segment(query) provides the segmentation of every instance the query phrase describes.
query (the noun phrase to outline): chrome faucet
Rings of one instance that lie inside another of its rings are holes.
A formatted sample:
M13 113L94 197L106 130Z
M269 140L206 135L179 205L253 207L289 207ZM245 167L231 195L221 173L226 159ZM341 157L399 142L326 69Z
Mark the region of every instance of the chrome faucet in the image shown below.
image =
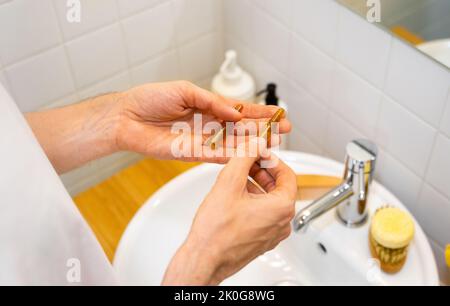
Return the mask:
M299 212L296 216L293 222L294 230L297 232L306 228L309 223L320 216L339 205L337 212L338 217L346 226L353 227L357 227L362 225L368 220L367 203L369 189L373 179L375 167L378 151L376 145L367 140L355 140L347 145L347 155L345 163L345 167L344 178L342 184Z

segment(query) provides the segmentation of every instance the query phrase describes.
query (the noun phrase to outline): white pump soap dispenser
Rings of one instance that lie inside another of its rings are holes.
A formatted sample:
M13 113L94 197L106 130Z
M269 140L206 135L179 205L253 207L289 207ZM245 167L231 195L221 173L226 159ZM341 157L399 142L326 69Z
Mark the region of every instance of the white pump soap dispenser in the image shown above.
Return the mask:
M212 84L212 91L215 93L227 98L243 101L254 102L256 92L256 88L254 79L237 64L237 54L235 50L231 50L226 52L226 59L222 66L221 65L220 73L214 77Z

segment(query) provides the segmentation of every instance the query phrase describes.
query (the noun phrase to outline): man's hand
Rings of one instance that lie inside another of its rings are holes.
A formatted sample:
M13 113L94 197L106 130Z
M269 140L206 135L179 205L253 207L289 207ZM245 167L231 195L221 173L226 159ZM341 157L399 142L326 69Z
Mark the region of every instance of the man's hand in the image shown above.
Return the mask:
M161 159L175 159L171 151L172 144L179 135L171 133L171 128L175 123L182 122L188 123L194 132L194 114L201 113L203 126L211 122L236 122L241 121L247 123L251 121L256 123L268 121L279 108L250 104L245 104L242 114L235 110L234 106L243 102L226 99L198 87L188 82L172 82L174 83L151 84L131 89L126 93L121 106L121 116L117 139L120 150L133 151ZM227 158L216 158L187 156L180 158L185 161L228 162ZM196 138L192 133L191 143L201 147L203 143L210 134L203 134ZM279 132L284 134L291 130L291 123L284 118L280 123ZM247 140L246 136L237 134L230 142L235 146Z
M171 133L172 125L177 122L183 122L193 126L194 114L199 113L203 115L203 124L210 122L255 122L266 121L276 112L277 108L250 104L245 104L244 111L242 115L232 108L241 103L220 97L187 82L171 82L173 83L150 84L131 89L122 93L109 94L93 98L67 107L41 112L25 114L27 119L36 136L56 170L61 174L81 166L93 160L121 151L130 151L139 153L159 159L176 159L171 150L173 142L179 135ZM205 155L199 157L187 157L182 159L186 161L198 161L226 163L228 158L209 158ZM290 132L291 124L284 118L279 125L280 134ZM240 144L248 138L238 134L232 137L233 142ZM207 135L199 136L191 139L203 141ZM203 145L199 143L194 145Z
M274 248L291 234L291 221L295 213L296 177L292 170L280 160L276 160L277 166L272 169L261 169L256 162L258 158L233 158L220 174L214 187L201 206L194 221L190 234L183 246L179 249L168 268L163 283L165 285L217 285L243 268L257 257ZM262 194L253 186L248 184L247 175L252 176L269 194Z

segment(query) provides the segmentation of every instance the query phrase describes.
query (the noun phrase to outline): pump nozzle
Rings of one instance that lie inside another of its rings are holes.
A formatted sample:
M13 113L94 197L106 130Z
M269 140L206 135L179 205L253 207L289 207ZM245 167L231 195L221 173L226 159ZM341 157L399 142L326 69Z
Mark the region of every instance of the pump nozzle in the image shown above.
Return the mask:
M236 81L240 79L242 75L242 69L238 66L237 61L237 55L236 51L232 50L226 52L226 57L225 61L222 65L220 71L224 79L228 81Z
M259 96L263 94L266 94L265 101L266 105L279 106L279 98L277 95L277 85L274 83L269 83L265 89L257 93L257 96Z
M239 66L237 52L233 50L230 50L226 52L224 63L220 66L220 72L213 78L212 87L213 92L227 98L244 101L253 101L255 97L255 83L252 77Z

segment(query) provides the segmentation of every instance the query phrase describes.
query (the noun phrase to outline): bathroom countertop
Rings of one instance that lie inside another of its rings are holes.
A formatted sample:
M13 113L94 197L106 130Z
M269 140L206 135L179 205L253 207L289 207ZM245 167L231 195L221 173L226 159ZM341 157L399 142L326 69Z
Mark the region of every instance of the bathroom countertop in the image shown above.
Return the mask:
M199 164L168 161L159 161L146 159L121 171L107 180L92 188L74 197L75 203L97 237L105 252L110 261L114 259L115 252L121 237L127 226L141 206L159 189L172 179Z

